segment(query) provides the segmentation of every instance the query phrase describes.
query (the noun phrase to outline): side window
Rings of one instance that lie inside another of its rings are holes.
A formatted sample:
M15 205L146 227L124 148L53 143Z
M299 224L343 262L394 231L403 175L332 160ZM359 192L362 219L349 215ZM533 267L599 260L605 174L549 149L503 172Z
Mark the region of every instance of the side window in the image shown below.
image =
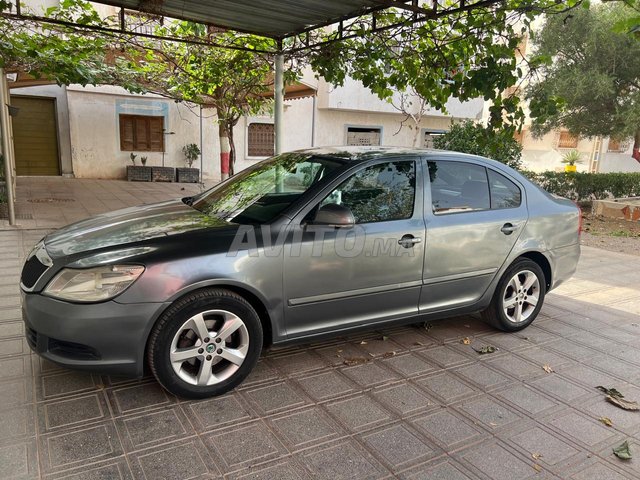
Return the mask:
M357 172L338 187L321 202L320 207L330 204L337 204L350 208L357 223L364 223L379 222L411 218L413 214L415 191L415 161L403 161L401 162L391 162L373 165Z
M519 206L521 203L521 192L517 185L501 174L490 169L488 169L488 176L490 185L491 197L491 205L492 209L514 208Z
M486 169L481 166L464 162L448 161L429 161L428 163L433 213L441 214L490 209L491 205Z

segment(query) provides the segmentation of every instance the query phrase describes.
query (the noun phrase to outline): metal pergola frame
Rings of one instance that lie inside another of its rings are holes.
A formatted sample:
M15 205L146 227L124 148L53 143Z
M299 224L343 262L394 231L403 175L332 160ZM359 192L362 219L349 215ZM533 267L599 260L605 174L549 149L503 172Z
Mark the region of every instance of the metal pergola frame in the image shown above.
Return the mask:
M320 2L316 0L101 0L94 2L119 8L119 23L117 27L80 24L60 19L23 12L20 0L15 0L15 12L0 12L0 16L11 20L60 25L80 30L93 31L116 35L128 35L160 40L189 43L205 47L249 50L258 53L274 55L275 60L274 91L274 107L275 153L281 153L284 105L284 74L283 69L285 53L296 53L352 38L395 28L409 27L417 23L465 12L477 8L485 8L504 3L505 0L451 0L448 6L441 5L441 0L324 0ZM209 39L184 38L169 36L162 36L129 30L126 20L126 11L136 12L157 17L191 21L240 33L257 35L275 40L276 49L272 51L246 48L239 45L224 45ZM5 163L10 224L15 225L14 199L12 186L14 160L8 136L10 131L8 106L9 100L4 73L0 68L0 90L0 122ZM389 9L395 9L409 14L394 24L377 25L377 14ZM349 29L351 20L369 16L368 29L355 32ZM330 37L315 42L312 33L333 25L338 27ZM255 18L262 19L256 23Z

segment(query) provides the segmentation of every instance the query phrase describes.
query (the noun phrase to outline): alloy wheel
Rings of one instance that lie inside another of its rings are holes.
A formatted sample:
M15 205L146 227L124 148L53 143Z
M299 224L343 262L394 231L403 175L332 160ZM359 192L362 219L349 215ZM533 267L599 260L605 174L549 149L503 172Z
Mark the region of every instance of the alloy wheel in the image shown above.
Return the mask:
M524 270L515 274L508 283L503 294L502 308L507 319L513 323L521 323L527 320L533 313L539 300L540 288L540 283L536 274L529 270Z

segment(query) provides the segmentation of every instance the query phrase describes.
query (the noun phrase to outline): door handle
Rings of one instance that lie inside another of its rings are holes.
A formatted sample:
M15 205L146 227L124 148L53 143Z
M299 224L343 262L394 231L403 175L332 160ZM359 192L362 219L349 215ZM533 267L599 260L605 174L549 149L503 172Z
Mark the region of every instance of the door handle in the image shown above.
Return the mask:
M505 234L505 235L509 235L518 229L519 225L510 223L506 223L501 227L501 232Z
M422 238L418 237L414 237L413 235L407 234L402 237L402 238L398 240L398 244L405 248L410 248L414 245L422 242Z

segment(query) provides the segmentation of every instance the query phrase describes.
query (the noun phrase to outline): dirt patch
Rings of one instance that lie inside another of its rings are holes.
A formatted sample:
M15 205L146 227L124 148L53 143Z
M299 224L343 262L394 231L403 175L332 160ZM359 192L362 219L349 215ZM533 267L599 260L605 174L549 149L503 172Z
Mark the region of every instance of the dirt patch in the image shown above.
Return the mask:
M620 219L615 219L592 214L589 207L583 207L583 232L581 238L581 244L588 246L600 248L610 251L625 253L640 256L640 222L628 221Z

